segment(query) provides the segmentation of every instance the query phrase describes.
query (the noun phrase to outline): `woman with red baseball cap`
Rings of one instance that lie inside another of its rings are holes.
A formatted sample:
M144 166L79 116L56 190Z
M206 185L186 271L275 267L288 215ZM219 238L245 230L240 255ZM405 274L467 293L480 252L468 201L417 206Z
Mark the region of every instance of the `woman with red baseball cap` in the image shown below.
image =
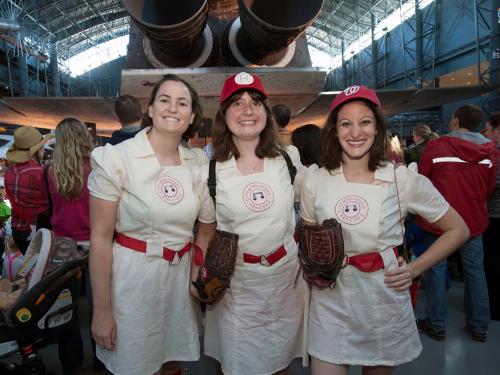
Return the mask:
M266 100L267 95L258 75L243 72L231 76L225 82L220 95L220 108L216 116L213 129L213 144L215 164L215 188L216 218L218 229L239 234L236 266L231 282L222 299L214 305L207 307L205 335L205 354L216 359L225 375L246 374L270 375L275 374L285 374L293 358L302 357L302 336L305 288L303 280L295 281L299 266L295 239L294 190L299 191L303 173L298 151L294 146L283 147L279 144L277 128Z
M301 195L301 217L304 224L320 224L333 217L342 225L346 261L337 278L334 289L312 289L308 319L307 351L312 357L312 375L348 374L349 365L363 365L363 374L392 374L395 366L415 359L422 351L408 291L412 279L438 261L447 257L468 238L468 230L462 219L433 186L428 179L409 170L403 166L396 166L387 160L386 127L379 100L374 91L362 86L351 86L339 94L331 103L329 115L322 133L323 168L312 166L304 180ZM408 212L415 213L436 224L444 233L418 260L408 264L397 254L397 247L403 243L403 220Z

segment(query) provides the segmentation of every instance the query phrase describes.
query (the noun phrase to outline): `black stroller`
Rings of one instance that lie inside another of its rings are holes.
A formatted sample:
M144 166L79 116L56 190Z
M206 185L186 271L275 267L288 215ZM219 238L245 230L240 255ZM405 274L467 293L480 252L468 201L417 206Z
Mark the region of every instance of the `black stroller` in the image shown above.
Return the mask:
M46 374L45 366L36 350L56 341L77 321L78 307L82 270L88 263L88 254L77 246L76 242L68 238L57 238L50 230L40 229L35 235L27 250L24 262L18 273L15 281L10 289L3 294L15 293L16 288L21 287L23 291L13 304L0 311L0 374ZM9 363L10 356L21 353L22 363L18 364Z

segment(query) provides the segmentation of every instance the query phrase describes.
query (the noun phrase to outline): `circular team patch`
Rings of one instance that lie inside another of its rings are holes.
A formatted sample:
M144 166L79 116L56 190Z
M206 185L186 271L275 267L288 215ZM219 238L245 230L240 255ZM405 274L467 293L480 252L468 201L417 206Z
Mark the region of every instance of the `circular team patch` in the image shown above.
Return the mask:
M250 209L258 212L267 210L273 204L274 200L274 195L272 189L268 185L261 183L253 182L246 186L243 192L243 199L246 206Z
M369 209L367 201L363 198L359 196L352 195L343 198L338 201L335 207L336 214L339 219L343 222L348 224L355 225L360 223L366 218Z
M157 180L156 185L156 191L159 196L165 201L170 204L174 204L178 203L182 199L184 195L184 191L181 183L176 179L172 177L166 176L168 177L161 177Z

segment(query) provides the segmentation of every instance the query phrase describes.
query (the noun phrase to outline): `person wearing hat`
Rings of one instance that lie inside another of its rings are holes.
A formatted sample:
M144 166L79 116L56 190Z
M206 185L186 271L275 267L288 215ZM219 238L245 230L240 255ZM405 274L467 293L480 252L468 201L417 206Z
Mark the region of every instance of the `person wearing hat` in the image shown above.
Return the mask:
M32 227L36 224L37 215L48 209L48 198L45 180L41 163L44 153L44 144L53 136L49 134L44 138L36 128L27 126L17 128L14 134L14 142L7 152L6 156L13 164L5 173L4 180L6 194L12 206L12 220L11 222L13 238L20 251L24 254L27 248L29 243L28 239L32 231Z
M346 257L345 267L341 269L334 288L320 289L312 288L308 318L307 347L312 359L312 375L347 374L349 365L363 365L363 374L393 374L394 366L414 360L422 350L408 290L413 279L439 260L444 259L468 238L468 230L462 219L434 187L428 179L402 166L396 166L387 160L386 125L381 110L380 102L374 91L363 86L350 86L333 99L322 135L322 168L310 166L301 191L301 217L304 224L322 224L324 220L334 218L341 224ZM396 248L403 243L403 220L408 212L416 213L440 227L443 233L430 249L409 265L397 253Z
M296 280L299 267L295 238L294 190L299 191L303 175L303 168L297 148L290 146L283 150L278 139L278 130L267 102L263 84L257 75L242 72L231 76L224 83L220 96L220 105L213 127L213 142L216 183L215 191L216 221L219 230L236 233L239 237L236 265L230 284L222 299L214 305L207 306L204 349L206 355L216 358L224 375L247 374L269 375L286 373L292 359L302 356L302 336L305 288L303 278ZM287 160L297 169L296 177L292 181Z

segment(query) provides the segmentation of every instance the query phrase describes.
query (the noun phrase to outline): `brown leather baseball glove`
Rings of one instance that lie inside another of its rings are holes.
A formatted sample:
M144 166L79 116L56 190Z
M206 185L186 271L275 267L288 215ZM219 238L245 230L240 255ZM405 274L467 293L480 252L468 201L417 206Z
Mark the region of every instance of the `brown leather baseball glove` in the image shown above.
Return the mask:
M225 291L230 286L230 279L234 271L236 263L237 247L239 235L233 233L217 230L216 231L208 247L205 259L198 273L197 279L193 284L196 288L201 301L211 305L221 299Z
M301 225L300 232L301 243L298 254L304 278L310 287L313 286L322 289L329 287L334 288L337 276L342 266L344 258L344 247L341 224L334 219L329 219L324 221L321 225Z

